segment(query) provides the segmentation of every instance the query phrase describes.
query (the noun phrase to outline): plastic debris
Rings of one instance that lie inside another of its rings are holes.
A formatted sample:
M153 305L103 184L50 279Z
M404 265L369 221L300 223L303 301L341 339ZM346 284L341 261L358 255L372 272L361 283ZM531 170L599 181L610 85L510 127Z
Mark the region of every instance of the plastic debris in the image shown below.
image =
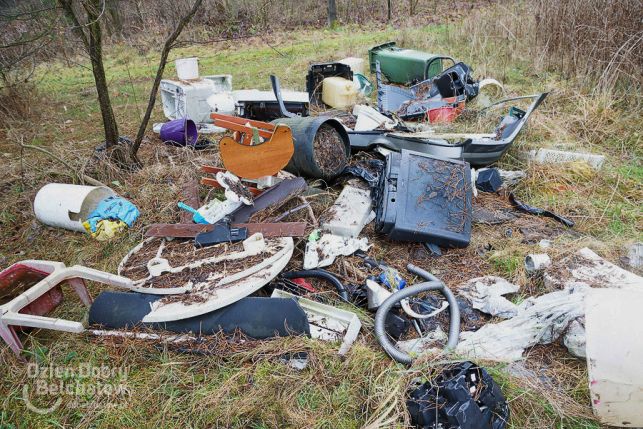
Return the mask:
M568 227L572 227L576 224L571 220L545 209L541 209L527 204L518 200L512 192L508 194L510 201L514 206L523 211L535 215L549 217L554 219Z
M382 127L385 129L393 129L397 122L382 114L370 106L362 105L355 105L352 112L357 118L354 128L355 131L370 131Z
M496 192L501 188L503 183L500 174L498 170L494 168L489 168L491 169L486 169L478 173L475 182L477 189L478 189L484 192Z
M546 270L544 276L546 288L561 289L538 297L529 298L518 306L518 315L508 320L494 324L488 324L474 332L463 332L456 351L460 355L498 361L513 361L521 359L524 350L537 344L548 344L558 340L563 335L568 336L567 340L574 355L581 355L579 349L581 343L580 330L572 327L573 322L581 323L585 314L585 297L596 288L610 288L640 291L643 284L643 278L605 261L588 248L584 248L572 255L554 264ZM570 334L569 329L575 329Z
M562 151L558 150L541 148L536 151L529 152L529 158L536 162L540 163L551 164L572 162L579 161L585 161L594 169L599 170L602 166L605 160L605 156L586 153L582 153Z
M377 188L380 175L384 171L385 165L383 161L376 159L368 160L361 161L353 165L347 166L341 174L349 174L364 179L368 184L371 189Z
M357 237L365 226L375 218L375 214L372 209L372 201L370 195L370 191L355 187L356 186L346 185L333 205L329 209L323 217L322 229L326 230L333 234L348 237Z
M570 324L563 338L563 343L572 356L579 358L586 358L586 333L584 325L580 320L573 320Z
M211 223L197 210L190 206L182 202L178 202L177 205L180 209L184 210L187 212L192 214L193 216L192 218L195 223L200 224L207 224Z
M331 265L334 261L336 257L341 255L348 256L359 250L366 251L372 246L368 244L368 239L364 237L360 239L344 237L332 234L323 234L319 240L315 241L309 241L306 246L303 269L309 269L327 266Z
M504 429L509 421L509 406L502 393L500 388L485 369L476 365L472 362L461 362L445 368L443 372L433 379L418 385L410 392L406 403L411 419L412 424L422 429Z
M88 222L83 222L83 226L84 226L91 237L99 241L107 241L112 239L120 235L126 231L128 227L126 223L119 220L104 220L100 220L96 225L96 229L93 233Z
M485 325L475 332L462 332L461 340L456 349L456 353L463 356L480 359L503 361L513 361L521 359L524 350L537 344L549 344L557 340L567 328L571 321L584 316L584 300L585 294L589 288L583 285L579 285L526 300L519 306L518 315L508 320L498 323Z
M396 291L402 289L406 286L407 282L395 268L389 267L387 265L379 275L379 279L382 284L389 288L389 290Z
M347 353L356 339L361 328L361 322L355 313L337 308L297 296L275 288L270 298L290 298L296 300L303 309L307 316L310 326L311 337L327 341L342 341L338 354L342 356Z
M242 183L240 179L232 173L228 171L224 172L216 172L216 181L225 189L225 195L226 199L235 202L241 202L246 205L253 205L253 196L246 186Z
M562 289L572 285L581 284L593 287L613 288L640 287L643 283L642 277L615 265L599 256L589 248L582 248L574 254L555 263L548 269L545 272L543 276L545 288L554 289Z
M513 284L502 278L494 276L485 276L469 280L458 288L458 293L470 301L474 308L491 315L503 318L510 318L518 315L518 306L505 298L503 295L515 293L519 291L519 286Z
M242 242L243 249L222 245L219 253L213 253L210 248L194 248L186 243L154 238L147 239L135 247L123 258L118 268L119 274L132 277L133 291L141 293L159 295L172 295L151 304L142 320L144 322L162 322L186 319L204 314L229 305L254 292L268 283L283 270L291 258L294 248L293 239L289 237L269 239L264 239L261 234L254 234ZM260 256L251 263L233 263L254 256ZM146 260L136 262L140 255L148 255ZM190 252L180 257L176 256L185 253L188 248ZM148 269L140 271L141 264Z
M376 207L375 230L386 235L393 240L423 242L449 247L467 247L471 237L471 211L472 190L469 164L461 161L440 158L403 149L401 153L391 152L386 158L386 169L380 178L378 190L373 194Z

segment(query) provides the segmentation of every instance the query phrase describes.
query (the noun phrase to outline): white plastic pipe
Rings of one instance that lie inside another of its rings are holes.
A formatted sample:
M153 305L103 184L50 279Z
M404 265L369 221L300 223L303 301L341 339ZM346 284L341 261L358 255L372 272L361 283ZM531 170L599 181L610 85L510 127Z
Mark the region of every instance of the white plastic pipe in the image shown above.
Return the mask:
M100 201L115 194L113 190L106 187L87 186L68 184L52 183L44 186L38 191L33 204L36 218L45 225L81 232L85 232L82 223L95 208Z

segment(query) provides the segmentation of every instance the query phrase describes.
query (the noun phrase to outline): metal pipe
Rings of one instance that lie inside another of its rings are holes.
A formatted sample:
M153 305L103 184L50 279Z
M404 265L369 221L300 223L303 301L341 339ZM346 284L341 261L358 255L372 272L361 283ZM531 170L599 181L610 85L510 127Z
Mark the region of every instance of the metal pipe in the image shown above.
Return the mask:
M382 347L391 358L401 363L409 365L413 362L410 355L397 349L388 337L385 331L385 323L386 317L391 308L400 301L423 292L436 290L443 294L449 304L450 322L448 340L444 350L449 351L454 350L458 343L460 328L460 314L458 305L455 297L445 284L430 273L412 264L408 264L407 269L412 273L424 278L429 281L413 285L405 288L395 293L381 304L377 312L375 318L375 334L378 341Z

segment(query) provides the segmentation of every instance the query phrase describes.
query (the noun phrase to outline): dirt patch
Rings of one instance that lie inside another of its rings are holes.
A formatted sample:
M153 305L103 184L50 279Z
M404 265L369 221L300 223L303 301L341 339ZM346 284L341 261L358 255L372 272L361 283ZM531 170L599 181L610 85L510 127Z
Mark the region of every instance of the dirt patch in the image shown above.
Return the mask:
M348 160L345 149L345 146L341 136L337 130L328 124L324 124L318 129L313 146L315 159L322 173L326 175L332 175L338 173L347 164Z

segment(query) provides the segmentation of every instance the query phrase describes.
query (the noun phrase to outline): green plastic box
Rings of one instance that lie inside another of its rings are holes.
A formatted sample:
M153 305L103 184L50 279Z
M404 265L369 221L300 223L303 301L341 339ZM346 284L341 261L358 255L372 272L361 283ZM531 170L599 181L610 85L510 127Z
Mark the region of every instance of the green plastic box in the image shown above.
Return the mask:
M374 47L369 50L369 60L371 73L375 73L376 67L376 61L379 61L382 74L392 83L408 84L422 81L434 77L443 71L442 59L453 59L442 55L437 55L410 49L404 49L397 47L395 42L389 42Z

